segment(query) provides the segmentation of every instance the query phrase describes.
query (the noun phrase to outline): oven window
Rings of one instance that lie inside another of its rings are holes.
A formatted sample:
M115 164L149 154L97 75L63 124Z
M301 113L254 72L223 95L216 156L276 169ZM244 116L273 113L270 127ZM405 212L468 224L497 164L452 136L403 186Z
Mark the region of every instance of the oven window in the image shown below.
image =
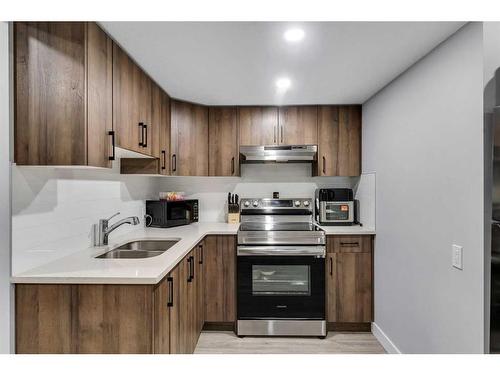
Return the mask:
M302 296L311 294L310 285L310 266L306 265L252 265L252 295L300 295Z

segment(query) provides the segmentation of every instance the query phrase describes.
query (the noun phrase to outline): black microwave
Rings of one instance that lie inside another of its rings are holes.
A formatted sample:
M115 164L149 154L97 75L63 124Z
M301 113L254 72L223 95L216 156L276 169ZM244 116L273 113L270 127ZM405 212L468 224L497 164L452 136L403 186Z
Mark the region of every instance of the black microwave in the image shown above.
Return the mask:
M198 200L185 200L177 201L155 200L146 200L146 216L145 220L146 226L151 227L165 228L186 225L194 222L198 222Z

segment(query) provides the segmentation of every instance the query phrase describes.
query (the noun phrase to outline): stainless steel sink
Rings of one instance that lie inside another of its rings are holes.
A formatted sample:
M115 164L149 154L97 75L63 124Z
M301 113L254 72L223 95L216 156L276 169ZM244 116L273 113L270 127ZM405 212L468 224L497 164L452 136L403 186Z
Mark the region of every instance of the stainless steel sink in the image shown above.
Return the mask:
M150 240L132 241L124 244L114 249L96 257L96 258L107 259L135 259L155 257L162 254L178 242L180 240Z

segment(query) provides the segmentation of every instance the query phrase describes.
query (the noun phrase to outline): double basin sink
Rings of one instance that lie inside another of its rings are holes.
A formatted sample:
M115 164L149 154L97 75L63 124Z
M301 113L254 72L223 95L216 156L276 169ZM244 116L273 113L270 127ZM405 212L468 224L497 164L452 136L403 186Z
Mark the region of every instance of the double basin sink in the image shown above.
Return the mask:
M165 252L179 241L179 239L171 239L169 240L145 240L133 241L126 243L107 252L96 257L100 259L137 259L154 257L162 254Z

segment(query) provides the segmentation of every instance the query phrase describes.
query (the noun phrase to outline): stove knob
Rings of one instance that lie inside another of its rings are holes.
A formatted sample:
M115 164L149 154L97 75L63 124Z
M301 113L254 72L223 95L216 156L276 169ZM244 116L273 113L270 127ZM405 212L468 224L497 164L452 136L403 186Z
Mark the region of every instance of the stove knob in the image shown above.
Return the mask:
M252 205L254 206L252 207L257 207L259 203L256 199L255 201L253 201Z
M246 207L250 206L250 202L249 201L245 201L244 204L245 208Z
M303 204L305 207L308 207L310 203L309 201L304 201Z
M297 208L298 207L300 206L301 202L297 200L294 202L294 204Z

